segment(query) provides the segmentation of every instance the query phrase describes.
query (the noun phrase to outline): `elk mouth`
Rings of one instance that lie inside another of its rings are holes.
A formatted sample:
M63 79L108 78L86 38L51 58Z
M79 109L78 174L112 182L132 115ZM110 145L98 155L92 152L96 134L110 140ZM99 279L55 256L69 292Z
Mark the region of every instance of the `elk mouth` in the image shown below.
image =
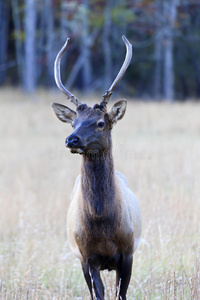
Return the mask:
M84 147L73 148L67 147L72 154L79 154L83 155L84 153Z

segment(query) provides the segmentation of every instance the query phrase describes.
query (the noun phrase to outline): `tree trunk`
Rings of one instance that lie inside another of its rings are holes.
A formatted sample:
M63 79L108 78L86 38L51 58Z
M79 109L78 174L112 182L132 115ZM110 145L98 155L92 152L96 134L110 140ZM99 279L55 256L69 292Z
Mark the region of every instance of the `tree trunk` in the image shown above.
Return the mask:
M51 86L54 84L54 55L54 21L53 16L52 1L50 0L46 0L46 6L45 4L46 10L46 17L47 35L47 48L46 46L47 54L47 71L48 85Z
M72 70L71 71L67 80L66 84L65 84L68 88L70 90L76 79L78 75L78 74L82 68L84 64L84 58L81 53L80 55L73 66ZM87 37L86 43L91 47L93 44L98 34L99 30L95 29L94 29L90 36Z
M161 31L156 33L155 42L155 50L154 54L155 60L155 71L154 88L154 95L155 99L159 99L161 98L162 90L162 42Z
M67 17L68 9L66 0L62 0L60 6L61 14L60 23L60 27L59 40L60 40L62 44L64 44L66 40L69 36L68 35L68 24Z
M164 88L163 86L164 99L167 101L173 101L174 97L174 80L173 61L173 42L172 37L168 36L165 37L164 48L164 57L163 55L164 61L163 67L164 71Z
M24 88L27 92L31 93L34 92L36 84L35 62L35 39L36 21L36 17L35 0L26 0L25 5L25 55L24 76Z
M164 40L163 47L164 45L163 62L163 66L164 84L163 88L164 98L167 101L173 101L174 97L174 75L173 62L174 64L173 57L173 44L174 26L174 22L175 24L177 10L178 0L165 0L164 5L164 18L165 22L164 35Z
M90 85L92 76L91 72L91 60L90 62L91 56L90 49L90 45L88 37L89 33L89 25L88 18L89 20L88 11L88 0L84 0L83 2L84 6L84 10L82 24L83 22L82 37L81 48L81 52L83 59L82 78L83 88L84 92L88 92Z
M102 45L103 43L102 48L104 52L104 62L105 66L104 70L104 89L105 91L108 90L109 86L111 85L112 77L112 57L110 43L110 39L111 19L110 13L111 7L111 0L107 0L105 8L104 17L104 27Z
M162 21L161 17L163 14L162 4L161 0L157 0L156 2L157 12L156 18L157 24L157 28L155 32L155 46L154 50L155 68L154 87L154 95L155 99L160 99L162 94L162 77L163 79L162 72L162 54L163 46L162 48L163 38L163 34L162 25L161 27Z

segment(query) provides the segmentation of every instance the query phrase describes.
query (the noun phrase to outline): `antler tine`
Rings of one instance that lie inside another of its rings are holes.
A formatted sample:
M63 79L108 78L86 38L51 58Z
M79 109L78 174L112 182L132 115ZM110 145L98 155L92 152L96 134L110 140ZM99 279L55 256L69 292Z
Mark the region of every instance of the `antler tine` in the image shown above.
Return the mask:
M69 91L65 88L61 80L60 73L60 65L61 59L67 48L69 39L68 37L64 45L58 53L56 59L55 58L54 69L54 75L55 81L59 89L66 95L68 99L70 99L72 103L73 103L77 106L81 104L81 102Z
M102 99L101 104L105 106L106 106L115 88L119 82L122 78L130 63L132 56L132 46L131 44L123 34L122 39L125 44L126 48L126 56L123 64L118 74L110 87L102 97Z

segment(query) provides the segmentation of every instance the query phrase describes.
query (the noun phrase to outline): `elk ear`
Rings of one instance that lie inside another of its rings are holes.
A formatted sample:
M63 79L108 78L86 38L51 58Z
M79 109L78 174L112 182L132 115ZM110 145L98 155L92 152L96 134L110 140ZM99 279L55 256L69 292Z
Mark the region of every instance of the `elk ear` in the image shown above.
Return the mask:
M124 115L126 110L127 102L126 100L121 100L117 102L113 105L113 106L111 110L108 114L108 118L111 124L111 128L119 121L117 120L121 120L122 119Z
M53 109L55 113L59 120L63 121L61 122L72 123L73 121L77 116L76 112L65 106L57 103L53 103L52 106Z

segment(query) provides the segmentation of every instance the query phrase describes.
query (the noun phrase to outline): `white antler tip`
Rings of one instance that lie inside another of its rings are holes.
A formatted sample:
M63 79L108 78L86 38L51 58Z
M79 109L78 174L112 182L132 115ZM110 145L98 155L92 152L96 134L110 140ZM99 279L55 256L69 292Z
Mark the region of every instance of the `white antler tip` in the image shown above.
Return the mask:
M132 45L126 37L125 35L122 35L122 39L125 44L129 44L131 47Z
M67 47L68 43L70 39L71 38L67 38L67 39L62 49L65 50Z

